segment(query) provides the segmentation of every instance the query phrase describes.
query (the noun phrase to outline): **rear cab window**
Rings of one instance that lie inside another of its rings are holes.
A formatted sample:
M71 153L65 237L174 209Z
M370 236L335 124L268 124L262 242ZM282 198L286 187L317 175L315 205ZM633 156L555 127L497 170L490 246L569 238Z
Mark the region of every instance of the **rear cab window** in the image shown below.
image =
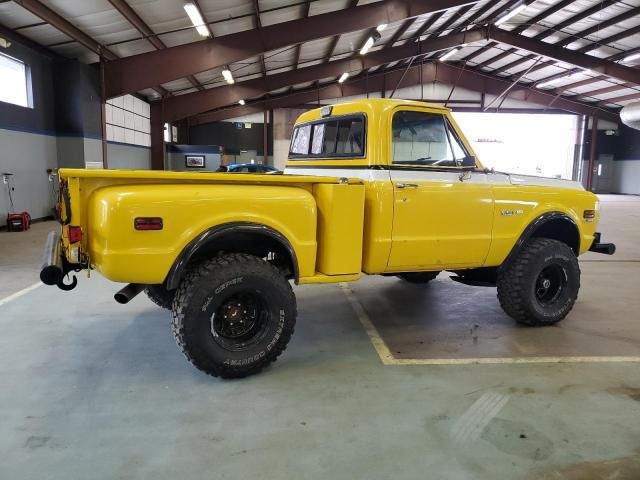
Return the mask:
M289 155L290 160L318 159L353 158L361 158L365 156L366 134L366 119L364 114L351 114L340 116L330 117L296 126L293 132Z

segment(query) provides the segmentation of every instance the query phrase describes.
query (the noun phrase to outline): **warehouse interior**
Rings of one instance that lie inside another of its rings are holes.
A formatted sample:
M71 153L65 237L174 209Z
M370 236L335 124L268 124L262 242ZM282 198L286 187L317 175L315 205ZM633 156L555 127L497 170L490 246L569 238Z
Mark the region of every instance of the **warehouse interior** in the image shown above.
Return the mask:
M638 323L640 262L640 0L0 0L0 322L3 332L0 342L0 478L298 478L567 479L640 479L640 327ZM420 101L448 108L487 170L579 182L600 201L599 231L618 248L612 257L589 252L579 257L582 286L574 309L563 323L538 329L519 326L499 308L495 289L452 282L444 271L429 286L408 284L393 276L363 275L359 282L294 286L298 315L295 337L277 362L256 376L233 380L215 379L191 367L175 346L168 313L141 295L121 306L112 297L121 286L95 272L78 274L78 287L67 293L38 281L47 234L56 228L60 189L56 169L168 171L198 175L238 166L266 165L286 176L293 128L300 114L319 107L377 98ZM12 232L11 218L28 211L31 228Z

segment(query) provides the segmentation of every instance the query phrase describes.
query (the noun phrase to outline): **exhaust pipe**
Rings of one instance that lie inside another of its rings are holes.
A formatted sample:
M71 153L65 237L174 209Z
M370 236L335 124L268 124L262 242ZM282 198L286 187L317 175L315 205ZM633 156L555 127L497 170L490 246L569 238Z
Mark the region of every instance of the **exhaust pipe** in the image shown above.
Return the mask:
M144 284L136 284L132 283L127 285L116 293L113 298L119 303L122 304L127 304L148 286Z
M61 281L64 276L64 272L62 258L60 248L60 233L53 231L48 235L43 257L43 262L40 273L40 278L43 283L47 285L56 285Z

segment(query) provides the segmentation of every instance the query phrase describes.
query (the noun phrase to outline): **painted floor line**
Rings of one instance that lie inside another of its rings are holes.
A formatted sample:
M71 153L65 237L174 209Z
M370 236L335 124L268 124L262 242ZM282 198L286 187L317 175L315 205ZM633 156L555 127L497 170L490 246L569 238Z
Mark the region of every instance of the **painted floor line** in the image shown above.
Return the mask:
M460 358L397 358L393 355L374 325L364 308L347 283L340 283L341 288L369 338L381 361L385 365L397 365L401 366L414 365L462 365L485 364L548 364L571 363L640 363L640 356L552 356L496 357Z
M34 284L19 291L0 300L0 307L34 290L43 285L41 281Z
M395 359L375 327L372 323L368 315L361 304L355 296L348 284L344 283L339 284L351 306L368 336L378 355L381 361L385 365L393 365Z

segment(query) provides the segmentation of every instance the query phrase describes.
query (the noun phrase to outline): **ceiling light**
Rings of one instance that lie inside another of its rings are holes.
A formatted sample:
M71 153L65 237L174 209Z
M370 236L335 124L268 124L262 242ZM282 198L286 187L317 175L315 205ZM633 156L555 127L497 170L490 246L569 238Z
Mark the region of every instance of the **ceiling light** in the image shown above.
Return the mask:
M508 12L499 18L494 22L494 25L498 26L504 23L518 14L527 8L528 4L521 4L521 5Z
M0 37L0 47L3 48L8 48L11 46L11 42L8 40L2 37Z
M227 83L230 84L234 84L235 82L232 73L228 67L226 67L226 68L222 70L222 75Z
M460 49L458 48L454 48L440 57L439 60L442 62L446 61L446 60L454 55L460 51Z
M338 82L338 83L342 83L347 80L348 76L349 78L349 73L347 72L345 72L339 77Z
M385 23L377 26L376 29L379 33L380 32L384 31L387 27L388 25Z
M242 99L238 101L238 104L244 106L246 102L244 101L246 100Z
M556 78L545 81L542 82L536 85L537 88L542 88L553 85L564 79L568 78L566 77L559 77L561 78Z
M640 59L640 52L636 52L628 55L623 58L622 62L630 62L635 60Z
M369 37L361 49L359 53L362 55L365 55L373 45L374 43L374 39L373 37Z
M184 4L184 9L189 17L194 26L199 34L204 37L209 37L210 33L208 28L198 8L195 4L191 3Z

